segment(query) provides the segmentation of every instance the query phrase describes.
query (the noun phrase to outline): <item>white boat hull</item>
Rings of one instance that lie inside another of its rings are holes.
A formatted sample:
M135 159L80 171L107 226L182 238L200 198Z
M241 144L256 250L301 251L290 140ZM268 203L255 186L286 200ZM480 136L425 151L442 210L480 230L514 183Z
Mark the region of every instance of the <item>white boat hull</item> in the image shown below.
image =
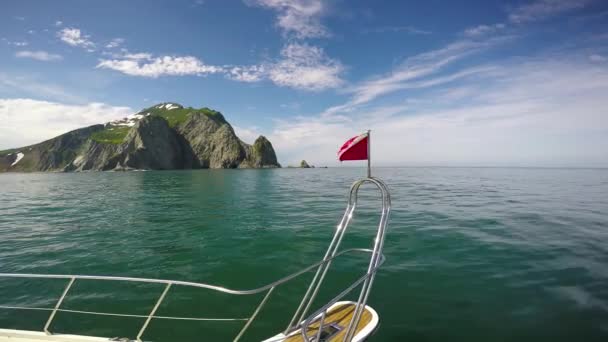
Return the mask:
M39 342L43 341L54 342L107 342L112 340L108 338L63 334L54 334L50 335L37 331L16 330L6 329L0 329L0 342Z

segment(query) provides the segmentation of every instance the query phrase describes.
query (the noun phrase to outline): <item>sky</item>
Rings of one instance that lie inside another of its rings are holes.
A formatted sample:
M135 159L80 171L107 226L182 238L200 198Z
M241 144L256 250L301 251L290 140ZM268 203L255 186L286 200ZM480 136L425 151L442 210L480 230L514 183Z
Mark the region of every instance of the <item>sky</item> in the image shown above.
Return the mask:
M187 106L212 108L221 111L244 142L252 143L260 134L270 138L282 165L297 165L302 158L315 165L337 166L336 152L345 140L369 129L372 133L372 164L380 166L489 166L608 167L608 0L465 0L461 1L265 0L197 0L53 1L5 0L0 3L0 150L39 142L77 128L118 119L160 102L174 102Z

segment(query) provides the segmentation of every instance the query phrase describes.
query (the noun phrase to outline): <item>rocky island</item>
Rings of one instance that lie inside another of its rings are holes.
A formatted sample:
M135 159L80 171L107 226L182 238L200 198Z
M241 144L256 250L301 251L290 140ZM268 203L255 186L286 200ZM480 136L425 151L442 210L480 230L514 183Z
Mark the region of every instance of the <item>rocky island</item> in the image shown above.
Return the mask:
M197 109L189 107L185 108L177 103L162 103L143 110L126 118L102 124L81 128L40 143L20 148L0 151L0 172L59 171L97 171L141 169L158 170L212 168L273 168L280 167L272 144L263 136L258 137L251 146L237 137L232 127L220 112L206 108Z

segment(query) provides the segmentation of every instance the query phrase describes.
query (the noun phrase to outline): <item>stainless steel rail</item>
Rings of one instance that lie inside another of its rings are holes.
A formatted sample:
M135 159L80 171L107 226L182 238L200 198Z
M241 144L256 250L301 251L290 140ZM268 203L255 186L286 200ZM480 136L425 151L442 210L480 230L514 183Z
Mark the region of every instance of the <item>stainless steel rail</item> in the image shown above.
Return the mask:
M304 341L311 342L310 338L306 334L308 327L317 316L321 315L319 331L323 328L323 321L327 313L328 308L363 283L352 320L349 325L344 341L351 341L367 301L377 269L381 266L385 259L382 253L384 238L390 210L390 195L384 182L376 178L370 177L359 180L351 186L348 205L329 246L322 260L300 270L261 287L253 289L239 290L203 283L160 279L85 275L39 274L11 273L0 273L0 278L27 278L60 279L69 280L54 308L29 307L10 305L0 305L0 309L15 310L28 310L51 311L43 330L46 334L52 334L50 328L55 317L58 312L123 317L146 318L135 339L141 342L144 334L151 321L155 319L202 321L245 321L244 325L233 341L238 342L253 322L268 300L275 288L316 268L316 272L290 323L284 332L284 336L288 336L300 328ZM142 283L153 283L166 285L148 316L117 313L71 310L60 308L73 285L78 280L118 281ZM204 318L157 316L156 313L168 294L172 286L182 286L206 289L222 293L237 295L253 295L266 292L250 317L244 318ZM337 252L357 205L359 187L367 182L376 185L382 194L382 210L377 233L373 245L373 249L359 248L352 248ZM310 315L306 315L310 308L334 259L348 253L367 253L371 254L370 262L366 273L328 303ZM317 335L314 340L319 340Z
M50 311L50 315L42 331L48 334L52 334L50 328L55 316L59 312L106 316L142 318L146 319L136 338L139 342L152 319L171 320L210 321L245 321L245 324L233 341L238 341L245 333L269 298L273 289L287 282L312 270L322 264L331 261L330 259L320 261L276 281L255 289L239 290L203 283L161 279L126 277L83 275L43 274L9 273L0 273L0 278L57 279L69 280L56 305L52 308L29 307L12 305L0 305L0 309ZM76 280L120 281L125 282L165 284L165 288L149 315L139 315L103 312L62 309L62 304ZM156 312L164 300L172 285L206 289L218 292L235 295L254 295L267 291L266 295L258 305L254 313L249 318L206 318L184 317L157 316ZM352 248L343 251L335 255L333 259L345 254L354 253L372 253L370 249Z
M299 329L304 341L311 341L307 334L309 325L317 316L322 315L318 330L323 330L323 318L329 308L359 285L363 283L356 305L353 317L349 324L344 340L350 342L353 338L369 295L377 270L385 260L382 254L385 238L385 234L391 207L391 201L390 194L386 185L382 180L374 177L368 177L355 182L350 188L349 200L342 219L327 250L324 258L327 262L320 264L314 277L291 321L283 334L287 336ZM366 274L333 299L311 315L307 314L321 286L333 258L338 255L338 249L352 218L357 205L359 188L366 183L370 183L376 186L382 195L382 208L377 233L374 240L371 259Z

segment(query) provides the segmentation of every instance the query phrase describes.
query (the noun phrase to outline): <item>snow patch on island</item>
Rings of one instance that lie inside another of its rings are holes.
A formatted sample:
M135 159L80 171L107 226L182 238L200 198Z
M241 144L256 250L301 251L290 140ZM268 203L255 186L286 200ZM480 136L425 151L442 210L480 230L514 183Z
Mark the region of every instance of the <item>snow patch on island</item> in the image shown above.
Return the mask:
M11 165L11 167L17 164L24 156L24 154L20 152L19 153L18 151L17 156L15 160Z
M180 106L172 103L167 103L165 104L161 104L156 106L156 108L162 109L173 110L171 109L176 109L180 108Z
M136 113L119 120L112 121L106 124L106 126L110 125L115 126L122 126L131 127L133 126L139 121L145 117L151 115L151 113Z
M113 126L117 126L132 127L139 121L145 117L152 115L150 112L140 112L128 116L121 119L112 121L105 123L104 127ZM164 104L161 104L154 107L154 108L171 110L183 108L182 106L172 103L168 103Z

